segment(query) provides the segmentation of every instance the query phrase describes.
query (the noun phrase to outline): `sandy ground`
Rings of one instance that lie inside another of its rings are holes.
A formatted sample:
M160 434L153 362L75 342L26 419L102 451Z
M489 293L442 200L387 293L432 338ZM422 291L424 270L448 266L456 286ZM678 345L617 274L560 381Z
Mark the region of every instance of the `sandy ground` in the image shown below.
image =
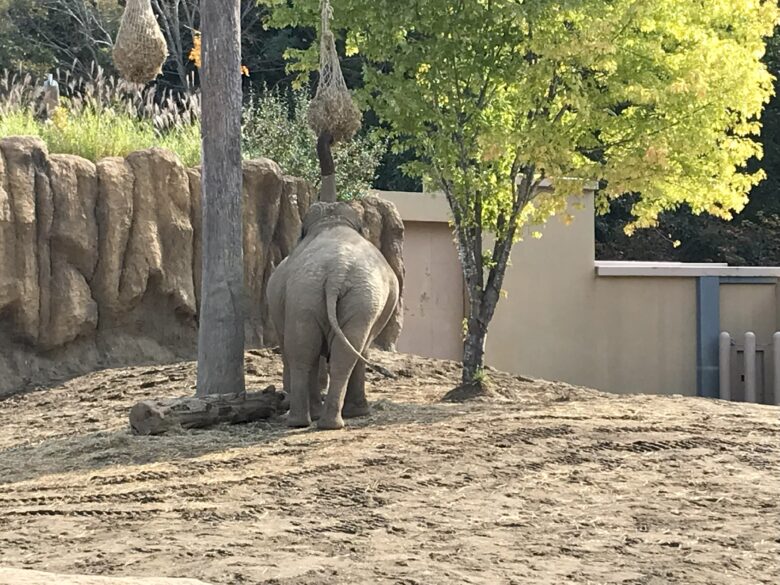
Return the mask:
M139 399L192 393L194 364L98 372L51 389L0 401L0 565L68 573L198 578L216 584L335 585L348 583L414 585L451 584L562 584L699 585L780 584L780 408L675 397L613 396L561 384L527 380L493 372L493 383L503 396L461 404L441 404L439 400L457 381L457 364L377 352L378 362L402 374L396 381L372 377L369 391L375 413L338 432L290 431L277 421L152 437L132 437L127 426L127 409ZM281 367L272 351L247 353L249 381L253 388L280 381Z

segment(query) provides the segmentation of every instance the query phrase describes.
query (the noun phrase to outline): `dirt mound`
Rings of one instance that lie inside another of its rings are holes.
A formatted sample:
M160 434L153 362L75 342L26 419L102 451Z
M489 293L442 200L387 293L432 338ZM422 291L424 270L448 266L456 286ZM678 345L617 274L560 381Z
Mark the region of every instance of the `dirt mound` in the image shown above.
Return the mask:
M612 396L586 389L489 371L492 387L502 394L458 403L440 402L459 381L459 364L376 352L375 361L399 375L395 381L369 373L370 418L350 420L346 431L289 430L277 420L155 437L135 437L128 432L127 411L138 399L194 393L194 364L102 371L47 390L0 401L0 565L70 574L188 576L215 584L335 585L344 583L401 584L620 583L624 585L735 585L776 584L780 573L780 500L780 420L778 408L680 397ZM280 383L282 365L272 351L252 351L245 358L250 388Z
M488 383L480 381L474 381L463 383L457 386L450 391L442 398L442 402L464 402L472 400L496 398L497 394Z
M444 395L440 401L445 402L459 403L475 401L499 402L512 401L520 401L527 392L529 385L539 390L545 390L546 398L556 401L565 401L570 399L572 393L582 393L583 389L566 384L532 379L521 376L510 376L492 368L486 368L484 378L468 383L462 383L453 388Z

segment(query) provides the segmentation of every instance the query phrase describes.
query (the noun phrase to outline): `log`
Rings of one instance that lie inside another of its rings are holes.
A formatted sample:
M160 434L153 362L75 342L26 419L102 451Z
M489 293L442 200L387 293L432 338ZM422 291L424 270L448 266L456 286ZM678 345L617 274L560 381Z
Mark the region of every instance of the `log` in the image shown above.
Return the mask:
M174 398L141 401L132 407L129 414L130 426L135 435L159 435L171 430L180 429L205 428L223 423L236 424L256 421L270 418L287 410L288 402L284 393L276 391L275 386L269 386L264 391L200 396L189 396Z

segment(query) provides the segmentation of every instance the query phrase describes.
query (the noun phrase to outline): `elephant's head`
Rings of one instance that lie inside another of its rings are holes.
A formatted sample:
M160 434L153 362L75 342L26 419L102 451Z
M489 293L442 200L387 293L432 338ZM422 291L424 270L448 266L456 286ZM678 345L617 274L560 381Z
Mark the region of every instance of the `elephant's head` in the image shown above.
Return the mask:
M357 211L350 204L343 202L318 202L313 203L303 218L302 227L301 239L325 229L338 225L345 225L350 227L365 237L366 235L361 218Z

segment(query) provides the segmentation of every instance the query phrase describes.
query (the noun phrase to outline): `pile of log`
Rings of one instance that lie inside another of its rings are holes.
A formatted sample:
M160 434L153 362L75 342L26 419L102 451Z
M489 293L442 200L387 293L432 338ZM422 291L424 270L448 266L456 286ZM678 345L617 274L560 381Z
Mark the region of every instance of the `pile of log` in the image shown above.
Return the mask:
M137 435L157 435L178 429L206 428L223 423L236 424L268 419L283 413L287 410L288 402L285 394L276 390L273 385L259 392L248 392L233 394L220 394L201 396L188 396L173 398L141 401L132 407L129 417L132 430Z

